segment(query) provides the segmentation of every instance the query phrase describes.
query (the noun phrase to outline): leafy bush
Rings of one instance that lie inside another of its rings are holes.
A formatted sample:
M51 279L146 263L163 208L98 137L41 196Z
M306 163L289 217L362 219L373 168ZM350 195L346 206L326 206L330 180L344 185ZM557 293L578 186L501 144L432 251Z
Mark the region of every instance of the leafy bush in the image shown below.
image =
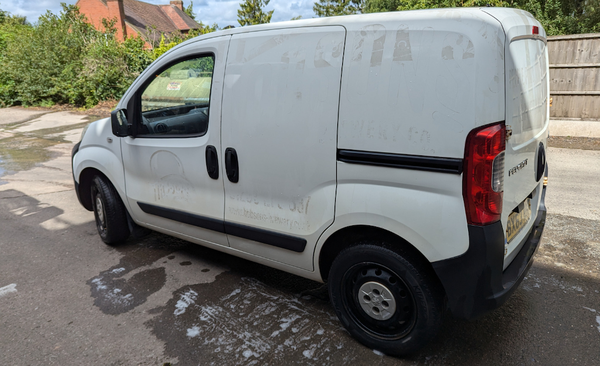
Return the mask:
M0 72L0 106L12 105L15 101L16 97L16 93L14 91L15 82L11 79L7 73L6 60L6 50L8 44L14 41L15 37L22 32L28 32L28 27L25 22L25 18L12 16L9 14L0 10L0 66L4 72Z
M102 32L87 23L77 7L63 4L63 10L57 15L49 12L39 18L35 25L28 24L23 17L11 15L0 9L0 106L71 104L77 106L91 107L104 100L119 99L134 80L148 65L170 49L190 38L215 31L218 27L202 25L186 35L180 34L162 35L159 43L147 50L145 41L142 37L129 38L123 43L116 41L114 22L105 22ZM517 7L531 12L543 25L549 35L600 32L600 0L390 0L320 0L315 5L327 5L322 15L328 15L430 8L491 5ZM272 12L262 13L257 11L269 1L246 1L240 7L245 18L251 15L270 16ZM194 14L191 6L185 9ZM243 6L258 5L251 9Z
M114 22L104 21L104 28L101 32L90 25L75 6L63 4L63 8L59 15L48 12L40 17L36 25L26 24L24 18L11 16L0 10L0 65L3 71L0 75L0 106L21 105L37 105L50 106L54 104L71 104L77 106L91 107L104 100L119 99L139 74L153 61L169 49L189 38L216 30L216 26L205 26L186 35L177 34L162 37L159 45L153 49L146 49L146 41L142 37L129 38L123 43L116 41Z

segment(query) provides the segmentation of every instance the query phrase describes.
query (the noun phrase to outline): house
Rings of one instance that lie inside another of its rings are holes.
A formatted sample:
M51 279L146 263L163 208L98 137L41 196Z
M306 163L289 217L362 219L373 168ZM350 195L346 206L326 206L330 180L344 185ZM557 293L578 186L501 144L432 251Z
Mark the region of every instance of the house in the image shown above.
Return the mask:
M184 12L183 0L171 0L169 5L156 5L136 0L78 0L76 4L79 8L81 13L87 17L88 21L98 29L103 29L102 19L112 20L116 18L116 38L121 41L129 37L135 37L139 35L145 38L148 44L153 44L160 40L161 34L168 34L176 32L187 33L192 29L200 28L200 25Z

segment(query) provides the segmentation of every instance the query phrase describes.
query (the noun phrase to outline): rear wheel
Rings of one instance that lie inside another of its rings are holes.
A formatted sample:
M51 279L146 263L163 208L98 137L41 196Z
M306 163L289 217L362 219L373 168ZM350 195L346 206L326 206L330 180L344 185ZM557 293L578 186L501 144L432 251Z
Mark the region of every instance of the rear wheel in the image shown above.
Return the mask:
M117 192L110 182L101 176L96 176L92 179L91 188L91 196L97 229L102 240L107 244L113 245L125 241L130 235L125 208Z
M349 332L364 345L391 355L403 355L411 353L421 348L435 336L441 326L443 309L443 294L435 278L427 271L418 268L404 256L393 251L376 245L365 244L348 248L340 253L334 261L329 274L329 287L330 297L338 317Z

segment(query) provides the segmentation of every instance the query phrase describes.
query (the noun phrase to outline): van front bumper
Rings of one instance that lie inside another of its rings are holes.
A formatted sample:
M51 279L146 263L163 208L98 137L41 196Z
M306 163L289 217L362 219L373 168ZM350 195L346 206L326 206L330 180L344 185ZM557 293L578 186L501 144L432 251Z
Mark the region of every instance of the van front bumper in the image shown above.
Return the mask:
M448 305L454 316L466 319L473 319L502 305L516 289L533 263L533 257L539 246L541 240L546 218L545 196L546 188L544 186L539 208L534 224L528 234L520 251L507 268L503 271L504 249L504 230L500 222L485 226L477 226L469 225L469 247L466 253L457 257L432 263L434 269L445 289L448 300Z
M75 178L74 171L73 161L75 156L79 150L81 144L80 140L78 143L73 146L71 154L71 162L72 176L74 184L76 194L79 202L85 207L82 200L80 196L79 185L79 184Z

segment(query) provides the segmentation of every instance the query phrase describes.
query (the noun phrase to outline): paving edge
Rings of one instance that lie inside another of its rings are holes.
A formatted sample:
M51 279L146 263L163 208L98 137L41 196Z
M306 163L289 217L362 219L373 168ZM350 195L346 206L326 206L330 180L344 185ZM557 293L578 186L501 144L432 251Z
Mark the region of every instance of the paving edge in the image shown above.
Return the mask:
M550 128L550 136L566 136L577 137L600 138L600 121L591 121L569 120L550 120L549 130Z

